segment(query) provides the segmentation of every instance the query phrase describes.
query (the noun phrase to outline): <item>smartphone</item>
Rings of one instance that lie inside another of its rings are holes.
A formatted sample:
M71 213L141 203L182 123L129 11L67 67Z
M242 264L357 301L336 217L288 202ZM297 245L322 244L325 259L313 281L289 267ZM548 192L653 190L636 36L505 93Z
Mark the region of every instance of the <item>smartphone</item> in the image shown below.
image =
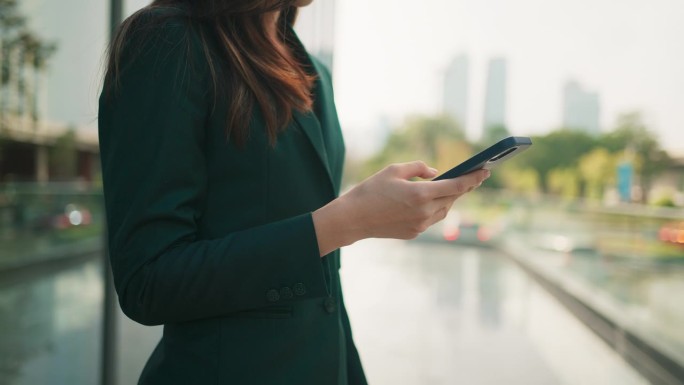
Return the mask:
M451 179L481 169L491 170L499 164L526 150L533 144L529 137L508 137L500 141L484 150L432 180Z

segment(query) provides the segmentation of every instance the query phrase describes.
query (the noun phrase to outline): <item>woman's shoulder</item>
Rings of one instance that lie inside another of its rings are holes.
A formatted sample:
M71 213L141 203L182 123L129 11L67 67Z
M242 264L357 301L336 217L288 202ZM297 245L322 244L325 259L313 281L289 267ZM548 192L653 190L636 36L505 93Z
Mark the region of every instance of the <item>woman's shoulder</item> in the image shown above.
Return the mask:
M142 49L141 45L147 48L153 48L159 44L165 45L177 43L193 37L196 28L189 15L183 8L166 6L162 7L154 6L148 6L131 15L122 25L120 33L124 34L124 43L127 48L133 48Z
M104 80L102 96L107 96L107 101L115 100L124 90L133 90L137 92L146 87L158 87L163 83L168 83L174 86L174 92L179 93L187 92L189 87L206 90L209 86L207 65L199 37L191 18L183 9L170 7L154 7L148 6L135 13L123 22L109 52L109 62Z
M172 65L192 68L196 70L202 67L203 51L198 27L185 9L178 7L156 7L148 6L133 14L123 23L119 32L121 36L117 39L117 44L113 47L117 61L120 65L119 69L124 72L129 68L147 68L151 67L158 69L165 66Z

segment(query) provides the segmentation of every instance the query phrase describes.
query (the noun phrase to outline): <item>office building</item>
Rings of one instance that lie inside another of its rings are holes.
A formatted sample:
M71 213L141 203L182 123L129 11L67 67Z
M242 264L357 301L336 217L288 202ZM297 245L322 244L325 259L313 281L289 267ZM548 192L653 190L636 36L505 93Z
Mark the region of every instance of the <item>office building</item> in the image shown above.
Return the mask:
M599 120L600 108L599 97L597 93L586 91L577 81L569 81L564 85L563 96L563 127L569 129L582 130L591 134L596 135L600 133Z
M485 94L485 100L483 124L483 137L486 138L490 137L490 131L501 131L501 129L506 127L506 117L507 69L507 61L503 58L494 58L489 61L487 75Z
M464 131L467 124L468 98L469 86L468 88L469 66L469 61L466 55L462 54L453 58L453 59L446 70L444 79L443 102L443 113L457 121Z

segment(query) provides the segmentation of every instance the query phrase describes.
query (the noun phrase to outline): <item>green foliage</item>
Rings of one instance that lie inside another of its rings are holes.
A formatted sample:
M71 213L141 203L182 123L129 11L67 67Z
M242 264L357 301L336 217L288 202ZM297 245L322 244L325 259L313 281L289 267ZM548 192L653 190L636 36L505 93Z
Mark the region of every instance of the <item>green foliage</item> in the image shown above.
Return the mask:
M652 203L654 206L663 207L670 207L672 208L677 207L675 203L673 198L670 196L663 196L653 201Z
M440 153L441 143L463 141L464 137L463 130L455 120L445 115L435 117L421 116L408 117L402 126L394 130L390 135L383 149L366 163L363 175L367 176L372 174L392 163L404 162L416 160L422 160L431 165L437 164Z
M578 169L581 177L585 183L585 196L595 199L601 199L606 185L615 183L615 179L617 163L617 157L609 152L605 147L598 147L583 156L579 159Z
M579 192L580 178L575 168L560 168L551 170L548 176L548 184L549 192L556 194L564 198L573 199L579 197Z
M623 151L628 158L631 157L635 164L642 190L646 193L650 190L653 179L665 170L672 165L672 160L668 155L661 147L657 139L651 131L649 131L641 115L637 112L629 112L618 117L615 130L608 134L603 136L601 140L605 147L612 152ZM648 197L644 195L643 200L647 201Z
M18 78L18 92L22 93L31 92L26 87L24 69L29 68L38 71L45 69L50 58L57 48L55 43L42 40L36 33L30 30L25 17L19 13L18 0L0 0L0 59L0 88L6 86L12 77ZM38 119L37 112L34 105L32 113L34 120ZM0 113L4 112L6 106L2 105L0 109Z
M502 125L495 125L493 126L487 127L481 140L480 143L483 149L493 144L506 137L510 136L510 133L506 126Z
M508 166L508 167L497 169L496 173L500 175L504 186L510 190L527 195L534 195L540 191L540 178L539 174L535 169L529 168L517 168Z
M486 183L488 187L511 189L523 193L535 193L539 191L557 194L566 198L575 198L583 195L595 199L602 198L607 187L616 184L617 163L628 160L633 163L644 191L650 190L650 181L671 164L668 156L660 147L658 141L646 126L638 113L628 113L619 117L616 128L612 132L596 137L582 131L563 129L543 135L533 137L533 147L524 154L509 161L496 170ZM465 141L463 133L457 123L446 117L434 117L417 116L407 120L404 125L393 132L382 151L364 165L366 176L394 162L403 162L418 159L423 160L443 171L464 160L473 153L508 135L505 127L492 127L480 143L470 144Z
M52 176L62 179L74 178L77 173L77 168L78 154L76 146L76 134L74 129L70 128L69 130L57 138L53 147L50 149L49 156L51 172Z
M15 29L19 28L25 25L25 18L19 14L18 9L18 0L0 0L0 29L6 33L10 32Z
M597 145L596 140L586 133L580 131L564 130L555 131L543 136L532 137L533 147L523 155L514 159L517 164L523 168L530 168L536 170L539 176L540 186L544 192L549 192L548 176L552 170L573 168L577 166L577 162L582 155L594 149Z

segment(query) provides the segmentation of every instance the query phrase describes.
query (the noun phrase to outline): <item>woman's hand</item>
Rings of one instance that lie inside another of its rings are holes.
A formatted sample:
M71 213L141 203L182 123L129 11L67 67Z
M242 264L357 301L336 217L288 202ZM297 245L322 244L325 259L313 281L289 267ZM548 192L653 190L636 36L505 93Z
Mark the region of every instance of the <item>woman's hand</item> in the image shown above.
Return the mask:
M320 250L322 256L340 247L348 245L365 238L384 238L413 239L432 225L444 218L457 198L479 186L489 175L489 171L481 170L457 178L437 181L421 181L415 182L408 180L415 177L426 179L435 178L437 170L430 168L421 161L390 165L362 182L345 194L313 213L313 218Z

